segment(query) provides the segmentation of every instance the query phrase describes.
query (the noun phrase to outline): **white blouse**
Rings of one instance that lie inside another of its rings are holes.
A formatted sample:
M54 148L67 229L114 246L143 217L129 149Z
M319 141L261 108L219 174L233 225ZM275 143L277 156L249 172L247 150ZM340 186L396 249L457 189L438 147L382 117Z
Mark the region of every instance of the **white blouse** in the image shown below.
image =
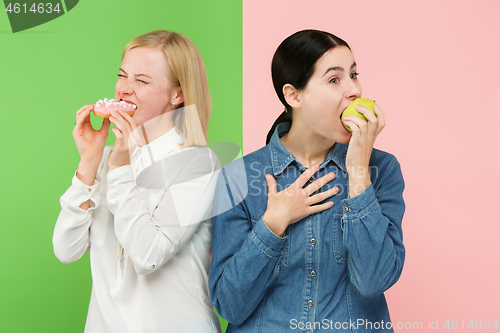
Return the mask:
M145 146L136 149L131 158L131 164L108 171L108 160L113 147L105 147L94 184L90 186L83 184L75 175L69 188L60 199L62 209L55 226L53 241L55 256L64 263L69 263L77 260L90 249L90 258L93 284L85 331L91 333L216 332L220 332L219 322L210 302L207 282L211 251L211 215L216 182L220 168L216 156L206 147L179 149L178 143L182 142L182 138L174 128L167 133ZM90 198L92 206L86 211L78 207ZM147 188L141 188L135 183L140 177Z

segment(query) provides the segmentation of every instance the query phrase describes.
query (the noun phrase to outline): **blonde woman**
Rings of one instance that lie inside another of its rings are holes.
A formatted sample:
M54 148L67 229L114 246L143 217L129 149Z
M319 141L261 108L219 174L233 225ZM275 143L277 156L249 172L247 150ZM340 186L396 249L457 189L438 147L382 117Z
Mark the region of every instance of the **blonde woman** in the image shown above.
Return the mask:
M89 120L94 105L86 105L77 111L73 136L81 159L70 187L60 199L62 208L54 229L53 244L56 257L65 264L76 261L89 250L93 284L85 332L220 332L220 326L209 299L207 279L210 262L211 240L211 222L210 217L218 169L217 160L206 147L207 129L211 106L204 64L196 47L188 38L178 33L163 31L153 31L137 37L128 43L123 53L115 90L115 100L134 104L137 108L133 117L120 111L105 119L100 130L93 129ZM110 122L116 126L112 131L116 137L114 147L104 145L109 131Z

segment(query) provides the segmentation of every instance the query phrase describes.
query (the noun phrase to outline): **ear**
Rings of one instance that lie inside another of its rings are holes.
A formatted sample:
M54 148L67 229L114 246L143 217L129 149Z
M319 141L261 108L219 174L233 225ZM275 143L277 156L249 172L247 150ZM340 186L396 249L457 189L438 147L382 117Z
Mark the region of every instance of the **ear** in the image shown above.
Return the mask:
M301 104L300 97L298 92L293 85L286 83L283 87L283 91L284 97L287 103L293 108L300 108Z
M172 94L171 103L175 103L175 105L178 105L184 102L184 99L182 89L180 85L172 90Z

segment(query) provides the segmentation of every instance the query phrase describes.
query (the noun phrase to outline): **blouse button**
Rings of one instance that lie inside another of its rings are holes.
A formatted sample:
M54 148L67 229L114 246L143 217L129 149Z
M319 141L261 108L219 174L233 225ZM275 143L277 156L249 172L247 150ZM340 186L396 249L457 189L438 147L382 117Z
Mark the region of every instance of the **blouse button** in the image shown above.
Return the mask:
M307 303L308 306L311 307L313 306L313 301L311 300L310 299Z
M155 267L154 263L152 266L151 264L151 268L154 269Z
M314 239L310 239L312 240L310 241L312 245L315 245L316 243L316 239L312 238Z
M349 209L346 205L344 208L344 212L346 213L349 212Z
M91 188L88 188L88 189L89 194L92 190Z
M313 277L317 276L316 275L316 273L314 270L310 272L310 275Z

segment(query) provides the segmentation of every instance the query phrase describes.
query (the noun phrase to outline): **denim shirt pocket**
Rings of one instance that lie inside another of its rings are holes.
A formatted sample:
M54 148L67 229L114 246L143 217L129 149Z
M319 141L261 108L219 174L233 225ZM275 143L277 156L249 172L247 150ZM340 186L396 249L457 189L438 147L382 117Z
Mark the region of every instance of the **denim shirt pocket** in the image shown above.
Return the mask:
M342 214L333 214L333 249L335 261L340 264L345 264L347 260L347 251L343 243L343 235L344 223Z
M290 229L288 226L286 229L283 237L287 238L282 248L279 265L279 269L281 270L285 270L288 266L289 259L290 245ZM256 221L252 219L252 229L258 221Z

